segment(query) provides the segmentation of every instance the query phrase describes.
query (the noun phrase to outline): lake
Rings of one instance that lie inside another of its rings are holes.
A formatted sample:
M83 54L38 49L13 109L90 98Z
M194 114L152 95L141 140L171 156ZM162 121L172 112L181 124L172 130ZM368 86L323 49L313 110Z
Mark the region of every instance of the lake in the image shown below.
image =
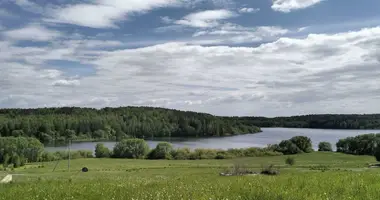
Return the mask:
M314 149L317 149L319 142L324 141L332 143L335 149L335 143L340 139L352 136L369 133L380 133L380 130L341 130L319 129L309 129L287 128L262 128L263 132L259 133L225 137L205 138L175 138L160 140L147 140L150 147L153 148L161 141L171 142L173 144L174 148L187 147L191 149L201 148L220 149L238 148L257 147L265 147L269 144L275 144L281 142L282 140L289 139L294 136L306 136L312 139ZM97 142L82 142L78 143L73 143L71 147L72 150L94 150ZM59 147L45 147L49 151L53 151L68 150L64 145ZM111 149L115 146L115 142L101 142Z

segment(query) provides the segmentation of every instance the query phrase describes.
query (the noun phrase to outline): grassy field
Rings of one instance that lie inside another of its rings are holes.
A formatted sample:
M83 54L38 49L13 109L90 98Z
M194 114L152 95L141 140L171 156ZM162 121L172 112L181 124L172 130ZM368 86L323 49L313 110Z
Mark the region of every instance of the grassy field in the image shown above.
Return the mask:
M14 183L6 185L0 185L0 199L26 199L30 200L45 199L75 199L82 200L93 199L112 200L131 199L178 200L182 199L197 200L235 199L280 200L314 200L361 199L365 200L372 199L380 200L380 169L368 168L368 164L375 163L374 157L366 156L355 156L336 153L325 153L318 152L309 154L303 154L295 156L296 164L291 167L285 165L286 156L251 158L245 158L230 160L214 160L176 161L168 160L158 161L114 159L83 159L71 161L71 172L67 171L67 161L61 161L58 165L55 172L51 172L56 163L44 163L44 168L38 167L41 163L27 166L13 171ZM252 170L259 172L263 166L273 164L280 169L280 175L276 176L253 175L224 177L218 174L236 163L244 165ZM81 167L88 167L90 172L84 173L80 172ZM5 174L0 172L0 176Z

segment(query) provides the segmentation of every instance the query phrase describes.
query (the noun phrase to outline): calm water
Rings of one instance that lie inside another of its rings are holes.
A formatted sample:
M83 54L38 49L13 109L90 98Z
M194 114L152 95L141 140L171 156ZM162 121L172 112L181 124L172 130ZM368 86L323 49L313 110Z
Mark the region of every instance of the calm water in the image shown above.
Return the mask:
M335 144L339 139L367 133L380 133L380 130L337 130L315 129L279 128L262 128L263 132L255 134L251 134L217 138L177 138L169 140L167 139L161 141L167 141L172 143L175 148L183 147L187 147L191 149L201 148L222 149L236 148L257 147L264 147L270 144L276 144L283 140L292 138L290 137L301 135L310 137L313 143L314 149L317 149L318 143L322 141L327 141L331 143L335 146ZM97 143L95 142L83 142L81 143L73 143L71 148L74 150L94 150ZM45 147L49 151L67 150L67 147ZM115 142L101 142L111 149L115 146ZM154 148L160 141L147 141L150 147Z

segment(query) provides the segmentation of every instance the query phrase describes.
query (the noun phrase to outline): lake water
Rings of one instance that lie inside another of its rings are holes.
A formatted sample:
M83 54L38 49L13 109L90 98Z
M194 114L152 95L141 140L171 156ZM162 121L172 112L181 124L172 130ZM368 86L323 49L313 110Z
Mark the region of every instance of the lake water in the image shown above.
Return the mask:
M239 135L227 137L209 138L175 138L152 141L151 139L147 141L150 147L153 148L161 141L171 142L175 148L186 147L193 149L199 148L222 149L236 148L259 147L265 147L269 144L276 144L286 139L289 139L294 136L306 136L312 139L314 149L317 149L319 142L324 141L332 143L335 149L335 143L340 139L352 136L369 133L380 133L380 130L337 130L315 129L280 128L262 128L263 132L254 134ZM97 142L83 142L79 143L73 143L71 147L72 150L94 150ZM67 150L67 147L63 146L59 147L45 147L49 151L54 151ZM101 142L111 149L115 146L115 142Z

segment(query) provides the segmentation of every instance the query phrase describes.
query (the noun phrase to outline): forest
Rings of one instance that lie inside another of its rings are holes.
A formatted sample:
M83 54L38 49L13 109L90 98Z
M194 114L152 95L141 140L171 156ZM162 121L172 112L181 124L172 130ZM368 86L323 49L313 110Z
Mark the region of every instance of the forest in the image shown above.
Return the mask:
M82 140L100 140L119 141L126 138L143 138L166 137L212 137L261 132L260 128L238 118L219 117L208 114L181 111L168 109L145 107L126 107L97 109L89 108L67 107L59 108L16 109L0 109L0 137L15 136L34 137L45 143L59 142L64 142L68 139L77 141Z
M345 115L339 114L322 114L318 115L305 115L301 116L281 117L268 118L264 117L234 117L246 124L253 124L259 127L275 127L298 128L308 128L331 129L380 129L380 114L365 114L361 115L357 114L349 114Z

